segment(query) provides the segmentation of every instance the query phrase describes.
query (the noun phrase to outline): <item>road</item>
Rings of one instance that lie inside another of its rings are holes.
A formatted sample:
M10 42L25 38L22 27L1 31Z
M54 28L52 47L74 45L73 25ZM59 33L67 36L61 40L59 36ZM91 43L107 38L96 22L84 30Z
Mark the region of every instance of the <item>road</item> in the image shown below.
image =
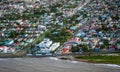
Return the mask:
M111 65L110 67L110 65L108 66L103 64L102 66L102 64L98 64L88 63L75 61L65 60L61 60L57 58L53 57L48 57L44 58L5 58L7 59L0 58L0 72L120 72L120 66L115 66Z

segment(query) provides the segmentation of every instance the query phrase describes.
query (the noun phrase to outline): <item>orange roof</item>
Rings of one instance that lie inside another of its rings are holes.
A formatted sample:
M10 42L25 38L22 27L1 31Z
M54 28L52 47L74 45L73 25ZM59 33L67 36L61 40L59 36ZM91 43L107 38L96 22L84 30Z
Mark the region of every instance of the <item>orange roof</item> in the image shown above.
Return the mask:
M68 53L69 51L69 49L68 48L64 48L60 51L63 53Z

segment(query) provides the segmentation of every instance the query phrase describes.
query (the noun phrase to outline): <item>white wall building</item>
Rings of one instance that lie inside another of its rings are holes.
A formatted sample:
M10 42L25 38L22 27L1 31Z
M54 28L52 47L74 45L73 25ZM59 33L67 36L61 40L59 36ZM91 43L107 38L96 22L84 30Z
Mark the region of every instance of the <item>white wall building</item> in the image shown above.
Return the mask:
M56 49L60 46L60 43L58 42L54 43L53 43L51 47L49 49L50 51L54 51Z
M48 39L44 39L39 45L40 48L49 48L50 46L53 42Z

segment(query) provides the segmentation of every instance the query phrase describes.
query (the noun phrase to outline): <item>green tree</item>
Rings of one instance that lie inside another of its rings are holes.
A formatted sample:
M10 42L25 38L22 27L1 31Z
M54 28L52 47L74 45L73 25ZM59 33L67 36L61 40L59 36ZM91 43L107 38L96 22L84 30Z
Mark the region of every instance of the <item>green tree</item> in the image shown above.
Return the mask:
M12 38L16 38L19 33L16 32L18 31L14 31L10 33L10 37Z
M81 44L78 45L74 47L75 46L72 46L71 51L72 52L79 52L79 51L81 47L83 52L88 52L89 51L87 45Z
M79 50L78 46L72 46L71 51L72 52L79 52Z

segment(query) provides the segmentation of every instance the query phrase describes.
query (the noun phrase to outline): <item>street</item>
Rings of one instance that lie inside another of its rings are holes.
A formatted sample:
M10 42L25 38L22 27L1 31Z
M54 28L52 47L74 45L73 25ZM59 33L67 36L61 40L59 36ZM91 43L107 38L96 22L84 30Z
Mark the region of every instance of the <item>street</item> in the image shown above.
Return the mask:
M3 59L5 58L0 58L0 72L119 72L120 70L120 66L115 65L97 64L89 63L74 61L66 60L62 60L55 57L48 57L44 58L7 58Z

